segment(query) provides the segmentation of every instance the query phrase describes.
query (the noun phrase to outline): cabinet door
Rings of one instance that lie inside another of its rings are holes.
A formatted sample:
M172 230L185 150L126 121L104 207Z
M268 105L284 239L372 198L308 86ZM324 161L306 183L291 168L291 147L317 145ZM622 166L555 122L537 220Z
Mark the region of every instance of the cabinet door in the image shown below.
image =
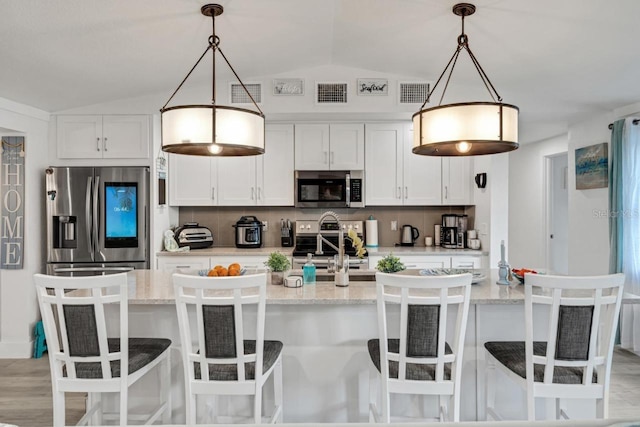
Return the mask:
M149 136L149 117L145 115L105 115L103 118L103 138L102 142L103 148L103 158L143 158L148 159L150 155L149 150L150 145Z
M332 124L330 127L330 144L329 159L330 169L335 170L364 170L365 161L364 156L364 124Z
M234 256L215 256L211 257L211 264L210 264L212 268L217 265L221 265L225 267L232 263L238 263L249 272L251 270L261 269L262 270L266 269L264 262L267 261L268 257L267 255L262 256L240 255Z
M451 258L447 256L408 256L402 257L401 255L400 259L407 269L414 269L437 268L451 268Z
M217 204L217 199L216 190L217 182L215 166L217 160L206 156L197 156L169 154L169 203L173 206L211 206Z
M371 206L378 205L389 206L402 204L401 192L402 182L402 166L403 124L367 124L365 138L366 149L365 154L365 204Z
M295 125L295 170L329 170L329 125L325 124L302 124L300 125Z
M94 115L70 115L70 116L57 116L57 156L62 159L81 158L102 158L103 143L102 138L102 116Z
M277 206L294 206L294 128L292 124L268 124L265 130L265 154L257 158L257 189L258 205Z
M174 272L180 269L210 269L210 258L206 256L162 256L157 258L158 266L158 270L169 272Z
M245 157L220 157L217 162L218 192L217 204L223 206L249 206L256 205L257 201L256 174L256 156L247 156Z
M466 268L477 269L481 267L481 257L477 256L451 256L451 264L452 268Z
M413 143L413 133L411 124L406 124L405 129L403 151L403 192L404 205L440 205L442 201L441 157L436 157L419 155L412 153Z
M472 188L471 175L472 161L470 157L442 157L442 189L443 193L442 198L444 205L468 205L473 203L472 198Z

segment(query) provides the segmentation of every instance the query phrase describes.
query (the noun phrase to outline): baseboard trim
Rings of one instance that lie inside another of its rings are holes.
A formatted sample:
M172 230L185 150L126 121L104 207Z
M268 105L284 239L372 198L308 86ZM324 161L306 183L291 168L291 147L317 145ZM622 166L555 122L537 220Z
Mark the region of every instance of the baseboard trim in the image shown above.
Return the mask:
M31 358L33 354L34 341L27 342L0 342L0 359L10 359L14 358L19 359L24 359Z

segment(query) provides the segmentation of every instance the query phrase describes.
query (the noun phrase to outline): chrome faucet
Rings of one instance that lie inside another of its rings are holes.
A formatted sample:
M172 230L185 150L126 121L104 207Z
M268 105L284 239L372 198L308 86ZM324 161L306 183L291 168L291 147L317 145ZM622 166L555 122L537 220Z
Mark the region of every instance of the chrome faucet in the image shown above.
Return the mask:
M344 265L344 234L339 217L334 211L328 211L323 213L318 221L318 227L317 242L316 255L323 255L322 247L322 243L325 243L338 252L338 259L336 267L336 271L340 271ZM338 240L338 247L337 247L324 237L321 233L321 226L327 217L332 217L338 224L339 231Z

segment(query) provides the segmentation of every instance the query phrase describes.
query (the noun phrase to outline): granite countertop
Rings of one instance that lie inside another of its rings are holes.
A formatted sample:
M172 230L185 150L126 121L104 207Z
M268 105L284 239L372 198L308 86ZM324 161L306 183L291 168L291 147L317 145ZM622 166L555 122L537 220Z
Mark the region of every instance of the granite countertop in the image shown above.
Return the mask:
M448 249L440 247L424 247L416 246L412 247L402 246L396 247L366 247L369 256L385 256L391 253L400 256L431 256L454 255L480 256L489 255L487 251L467 249ZM294 247L272 247L250 248L222 247L213 247L202 249L195 249L185 252L173 252L163 251L155 253L158 256L249 256L253 255L260 256L268 255L272 252L280 252L287 255L291 255L293 251Z
M289 288L281 286L267 285L267 305L282 304L350 304L354 305L367 304L375 304L376 298L376 290L375 281L359 281L353 276L348 287L336 287L333 281L319 281L314 285L304 285L298 288ZM129 298L130 304L174 304L174 294L170 273L158 270L135 270L128 273L130 282ZM471 298L471 304L522 304L524 299L523 286L513 281L510 285L496 285L497 275L497 269L487 270L488 277L477 284L472 285Z

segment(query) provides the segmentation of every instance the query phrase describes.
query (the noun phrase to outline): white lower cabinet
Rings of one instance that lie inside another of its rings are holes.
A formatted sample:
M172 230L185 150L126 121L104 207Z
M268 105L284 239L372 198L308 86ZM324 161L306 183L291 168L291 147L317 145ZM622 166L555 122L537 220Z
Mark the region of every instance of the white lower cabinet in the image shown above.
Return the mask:
M157 258L158 270L169 272L174 272L180 269L210 269L210 257L206 256L183 256L177 255L175 256L163 256Z
M241 255L209 256L200 256L170 255L168 256L161 256L157 258L158 270L170 272L174 272L179 269L209 269L219 265L226 267L233 263L239 263L244 268L249 270L265 268L264 263L268 258L268 255Z
M442 268L481 268L481 256L470 256L450 255L434 256L430 255L426 256L414 255L410 255L402 256L396 255L405 266L408 269ZM383 258L383 256L369 256L369 269L375 269L379 260Z

